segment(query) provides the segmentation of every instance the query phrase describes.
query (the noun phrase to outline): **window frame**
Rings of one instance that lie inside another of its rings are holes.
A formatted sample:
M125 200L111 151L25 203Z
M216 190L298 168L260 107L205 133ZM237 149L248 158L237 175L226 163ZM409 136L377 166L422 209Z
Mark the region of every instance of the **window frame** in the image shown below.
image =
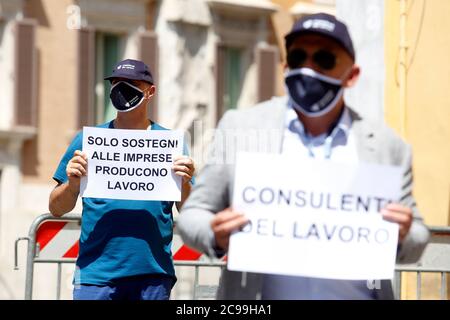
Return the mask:
M106 107L106 101L109 101L109 95L106 89L106 85L107 80L104 80L104 77L110 74L113 70L105 70L105 36L113 36L117 38L118 43L116 63L122 60L124 56L126 41L126 35L121 33L104 31L95 31L95 68L94 91L94 120L95 124L100 124L113 119L106 119L105 115Z

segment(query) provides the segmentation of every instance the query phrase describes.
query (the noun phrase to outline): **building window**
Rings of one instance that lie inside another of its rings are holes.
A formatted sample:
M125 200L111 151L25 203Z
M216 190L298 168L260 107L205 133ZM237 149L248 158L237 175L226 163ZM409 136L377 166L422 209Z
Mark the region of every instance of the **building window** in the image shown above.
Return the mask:
M0 19L0 63L2 58L3 44L4 27L4 24Z
M238 107L240 97L243 84L243 49L235 47L219 46L218 49L219 50L218 55L219 60L217 64L218 72L218 110L220 116L229 109L234 109Z
M224 82L224 106L225 110L232 109L237 107L240 94L242 87L242 50L237 48L226 47L224 48L225 52L224 56L225 58L225 68L224 73L225 77Z
M123 37L117 34L105 33L96 33L96 69L95 92L95 122L98 124L110 121L116 117L116 111L109 98L109 93L112 85L107 81L103 80L105 76L110 74L115 66L123 57Z

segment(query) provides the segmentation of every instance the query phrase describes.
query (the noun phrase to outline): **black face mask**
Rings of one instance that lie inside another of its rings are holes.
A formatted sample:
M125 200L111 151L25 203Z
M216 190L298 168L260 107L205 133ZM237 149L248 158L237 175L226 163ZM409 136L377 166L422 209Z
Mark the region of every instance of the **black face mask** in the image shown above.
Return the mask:
M120 81L112 86L110 94L110 98L114 107L120 112L126 112L130 111L134 109L140 105L144 98L144 92L138 88L124 81Z
M331 78L318 73L311 69L307 68L301 68L288 71L285 76L285 81L289 95L293 103L294 108L306 115L310 117L319 117L331 111L337 104L343 93L342 81L337 79Z

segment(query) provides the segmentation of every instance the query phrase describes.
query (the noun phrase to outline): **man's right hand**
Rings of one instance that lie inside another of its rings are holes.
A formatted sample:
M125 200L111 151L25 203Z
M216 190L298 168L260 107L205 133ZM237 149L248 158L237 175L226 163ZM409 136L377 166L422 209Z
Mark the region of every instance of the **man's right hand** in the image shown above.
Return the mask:
M79 150L76 150L72 159L68 163L66 167L66 173L68 177L68 183L70 190L78 195L80 187L80 178L87 175L87 155L83 152Z
M224 250L228 250L229 240L231 233L243 227L249 220L242 213L234 211L230 208L229 208L217 213L211 222L211 227L214 233L215 239L215 243L217 247Z

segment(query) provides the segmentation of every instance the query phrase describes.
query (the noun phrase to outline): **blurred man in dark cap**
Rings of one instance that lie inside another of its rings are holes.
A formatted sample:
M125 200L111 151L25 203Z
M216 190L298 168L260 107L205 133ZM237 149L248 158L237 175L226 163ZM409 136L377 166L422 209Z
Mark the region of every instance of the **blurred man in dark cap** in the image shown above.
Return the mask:
M428 240L429 234L418 211L412 193L411 149L384 124L374 123L360 116L345 103L343 93L345 89L354 86L360 74L360 68L355 63L355 51L346 25L329 14L320 13L307 16L296 22L292 30L285 38L287 57L285 80L287 96L274 98L247 110L227 112L220 121L218 129L227 132L237 129L272 130L270 135L260 135L259 145L271 145L274 153L289 154L298 158L300 167L302 158L329 159L350 164L368 162L401 166L404 171L404 178L400 203L392 203L380 211L384 219L399 224L399 238L397 260L401 262L414 262L418 260ZM181 235L186 243L212 256L220 257L227 252L230 234L242 228L248 221L244 215L230 208L234 177L234 165L209 163L203 169L191 194L182 211L178 225ZM389 280L380 282L379 290L375 290L365 281L333 280L229 271L225 270L221 278L218 297L224 299L393 299L392 287ZM213 144L212 153L216 159L233 159L237 149L230 145L225 145L219 138ZM246 146L243 151L251 151L253 146Z
M83 211L79 252L74 279L74 299L93 300L142 300L169 299L171 290L176 280L171 251L173 225L172 214L173 202L163 201L147 201L83 198ZM128 59L118 63L111 76L104 78L112 83L110 95L111 102L118 112L115 119L97 127L116 129L167 130L148 118L148 105L156 89L149 68L141 61ZM73 140L62 159L53 177L57 185L50 195L49 210L55 216L60 217L74 208L79 194L81 177L86 175L88 167L86 155L81 151L83 138L81 131ZM191 180L195 171L193 160L186 155L180 155L175 160L173 166L174 173L182 177L182 201L176 204L179 209L191 191Z

